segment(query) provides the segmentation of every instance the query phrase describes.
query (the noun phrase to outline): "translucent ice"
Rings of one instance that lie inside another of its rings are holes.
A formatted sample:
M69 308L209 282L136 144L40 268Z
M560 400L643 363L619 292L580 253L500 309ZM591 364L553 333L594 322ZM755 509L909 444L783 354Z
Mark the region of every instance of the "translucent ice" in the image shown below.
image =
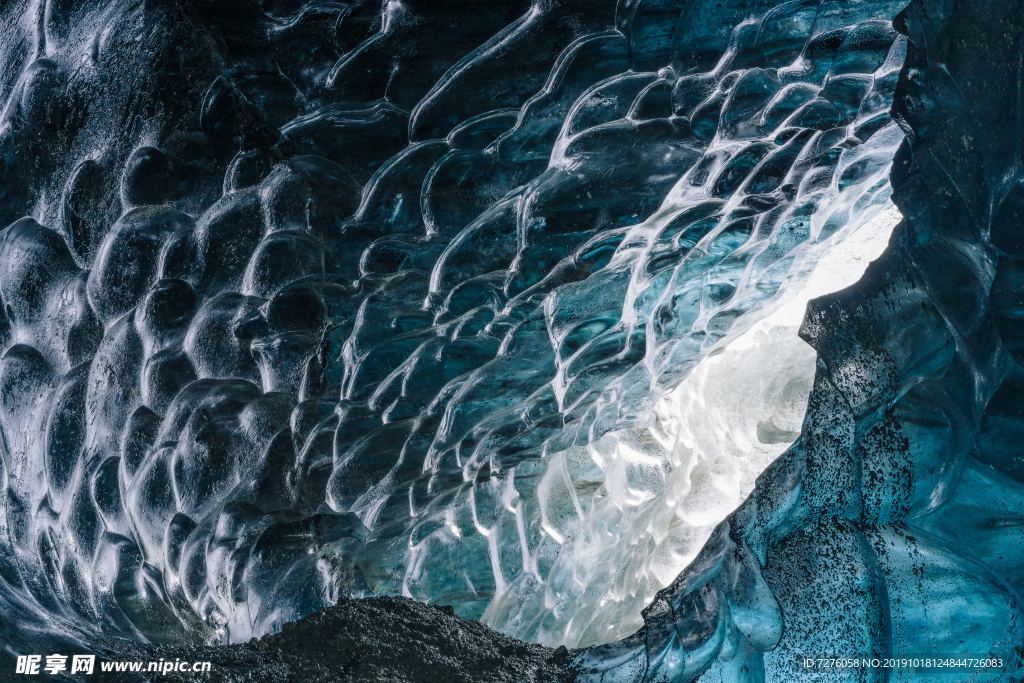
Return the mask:
M816 367L814 350L797 336L808 300L857 282L870 261L880 255L901 215L891 204L855 219L845 234L834 236L807 255L815 265L808 278L791 283L772 311L701 360L681 383L656 401L649 418L630 428L610 431L580 452L572 450L552 456L538 488L543 529L562 544L556 561L543 582L526 579L497 594L484 614L483 621L503 630L531 624L521 635L547 644L589 645L629 636L642 625L641 610L691 562L717 525L753 490L756 477L791 444L800 432ZM596 463L604 477L590 493L572 486L572 471L579 461ZM565 515L566 499L572 501L572 509Z
M894 680L923 680L937 668L914 657L973 652L987 666L952 676L987 681L1016 681L1024 672L1021 531L1024 491L1015 441L1020 433L1020 337L1021 249L1020 230L1020 40L1024 7L1018 2L997 5L913 1L895 22L908 37L908 53L894 99L893 114L907 134L892 167L893 200L904 216L888 248L853 288L811 302L800 335L817 351L817 367L799 440L763 472L750 496L715 530L697 556L643 611L644 628L622 640L583 651L577 658L585 681L682 680L832 680L875 675L805 665L808 658L853 655L861 661L896 661L898 670L881 674Z
M880 245L892 223L890 168L904 135L889 115L908 44L890 24L903 2L828 0L721 2L571 0L474 4L432 1L313 3L268 1L167 7L127 2L12 3L2 16L0 247L0 416L3 489L0 597L19 618L7 645L15 648L20 627L93 639L101 631L147 640L239 640L271 630L347 594L398 593L445 604L520 637L567 644L606 643L640 625L639 608L689 564L716 524L748 496L758 475L799 433L815 362L855 376L867 360L816 356L793 335L823 266L854 244Z

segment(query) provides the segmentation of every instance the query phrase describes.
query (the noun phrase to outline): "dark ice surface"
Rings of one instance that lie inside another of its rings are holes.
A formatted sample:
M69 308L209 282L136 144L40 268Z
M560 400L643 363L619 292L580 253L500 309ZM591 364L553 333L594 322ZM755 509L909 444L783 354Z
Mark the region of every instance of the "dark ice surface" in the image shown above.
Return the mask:
M1024 460L1024 207L1023 2L915 0L889 25L904 2L807 0L396 2L11 0L0 9L0 364L0 667L17 653L212 653L246 680L558 680L571 667L583 680L836 681L836 672L799 669L803 656L1000 656L1005 664L974 679L1012 682L1024 676ZM893 160L868 156L862 164L842 164L896 126L906 135L892 165L892 196L905 217L887 252L855 287L812 303L801 334L818 352L818 370L803 432L693 562L644 612L645 627L628 639L569 653L521 643L440 609L393 598L346 599L346 595L407 593L476 617L505 585L544 579L555 551L543 532L544 498L529 475L551 449L567 448L635 418L745 311L768 300L787 275L784 256L806 240L807 213ZM681 181L708 194L655 231L641 259L622 229L650 218ZM874 80L893 55L906 63Z

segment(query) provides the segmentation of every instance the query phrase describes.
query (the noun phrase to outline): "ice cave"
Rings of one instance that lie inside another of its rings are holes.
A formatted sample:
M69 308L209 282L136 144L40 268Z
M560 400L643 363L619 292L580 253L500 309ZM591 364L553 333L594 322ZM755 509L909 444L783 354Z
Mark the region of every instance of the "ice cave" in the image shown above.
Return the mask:
M450 663L398 673L404 655L375 656L316 680L655 682L919 681L950 657L1000 663L957 670L967 681L1024 681L1024 0L9 0L0 9L0 316L0 680L17 680L14 661L28 653L209 654L222 681L302 681L311 656L289 650L267 665L261 647L338 608L385 605L377 627L425 633L450 654L474 638L539 656L537 667ZM355 655L402 647L367 625ZM919 664L824 667L837 656ZM446 618L444 632L416 620ZM324 647L343 649L321 625Z

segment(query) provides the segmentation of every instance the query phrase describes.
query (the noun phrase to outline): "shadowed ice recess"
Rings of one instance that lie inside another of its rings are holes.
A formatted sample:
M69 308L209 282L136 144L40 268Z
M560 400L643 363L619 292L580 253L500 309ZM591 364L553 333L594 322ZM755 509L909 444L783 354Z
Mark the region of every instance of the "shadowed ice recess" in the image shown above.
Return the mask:
M239 641L274 630L345 595L400 594L445 605L512 635L550 645L587 646L623 639L642 625L640 611L692 561L718 525L750 494L760 473L799 436L815 371L816 353L797 335L808 299L853 283L885 246L900 214L891 203L890 169L904 135L889 114L908 43L890 24L904 2L819 0L725 2L575 0L473 4L421 0L347 3L245 2L225 13L197 0L177 8L124 1L98 7L73 1L18 3L0 12L3 21L0 231L0 427L3 483L0 600L12 620L2 633L9 651L44 631L88 642L103 632L148 641Z

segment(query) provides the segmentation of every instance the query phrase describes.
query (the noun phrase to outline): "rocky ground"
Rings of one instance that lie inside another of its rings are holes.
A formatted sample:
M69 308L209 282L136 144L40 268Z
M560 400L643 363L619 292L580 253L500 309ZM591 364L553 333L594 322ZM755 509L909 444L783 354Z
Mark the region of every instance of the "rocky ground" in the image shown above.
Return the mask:
M216 681L228 683L347 682L415 683L422 681L452 683L528 682L551 683L574 680L565 648L554 650L510 638L474 621L458 618L450 608L428 605L395 596L347 600L285 626L282 632L243 644L227 646L147 646L134 643L113 645L121 659L211 661L214 669L210 675L172 674L135 678L139 681ZM122 673L118 681L127 680Z

